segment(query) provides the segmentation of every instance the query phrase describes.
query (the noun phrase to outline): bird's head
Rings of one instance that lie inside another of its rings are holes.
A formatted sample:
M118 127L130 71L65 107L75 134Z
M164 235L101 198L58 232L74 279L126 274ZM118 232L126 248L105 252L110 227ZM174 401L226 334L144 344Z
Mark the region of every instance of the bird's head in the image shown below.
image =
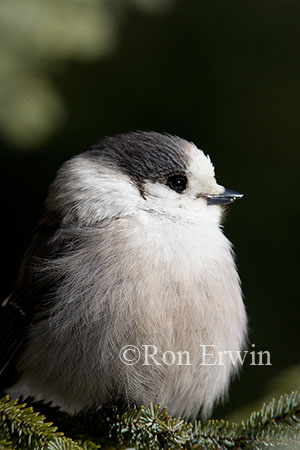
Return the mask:
M75 218L81 222L89 225L108 219L135 215L141 212L162 215L173 219L192 220L198 217L205 217L219 224L222 214L222 206L242 197L239 193L226 189L216 182L213 164L207 156L192 143L178 137L154 132L131 132L105 138L85 152L64 163L51 187L47 203L48 209L56 210L69 222Z

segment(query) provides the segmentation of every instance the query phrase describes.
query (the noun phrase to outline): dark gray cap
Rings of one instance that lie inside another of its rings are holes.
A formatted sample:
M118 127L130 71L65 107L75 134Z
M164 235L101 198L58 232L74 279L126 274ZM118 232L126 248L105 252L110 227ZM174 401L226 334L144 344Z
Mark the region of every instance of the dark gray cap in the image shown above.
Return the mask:
M122 134L118 134L112 137L107 137L101 140L85 152L85 155L93 159L101 158L101 160L112 166L118 168L132 179L136 184L141 185L147 180L153 181L166 182L170 176L175 175L185 174L188 161L188 155L185 150L190 144L186 141L176 136L154 132L141 132L137 131Z

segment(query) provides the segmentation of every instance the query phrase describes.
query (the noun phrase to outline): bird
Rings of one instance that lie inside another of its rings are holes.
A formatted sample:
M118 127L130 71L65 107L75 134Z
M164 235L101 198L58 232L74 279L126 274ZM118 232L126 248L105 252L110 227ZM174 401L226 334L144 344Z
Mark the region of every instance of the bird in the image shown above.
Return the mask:
M223 232L223 218L227 205L244 196L218 184L210 157L193 143L177 136L151 131L133 131L106 137L64 163L49 188L44 214L33 232L32 242L24 257L15 286L0 308L0 390L14 398L32 397L38 401L50 402L72 415L105 407L158 404L165 406L171 415L189 419L210 417L216 404L226 398L230 382L241 368L228 357L218 365L216 358L222 351L243 351L247 340L247 317L232 245Z

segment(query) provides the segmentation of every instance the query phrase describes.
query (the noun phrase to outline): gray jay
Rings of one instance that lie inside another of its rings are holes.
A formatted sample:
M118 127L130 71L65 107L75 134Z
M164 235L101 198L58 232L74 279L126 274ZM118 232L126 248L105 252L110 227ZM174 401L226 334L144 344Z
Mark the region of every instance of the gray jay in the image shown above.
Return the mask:
M219 358L220 352L242 350L246 339L247 319L231 245L222 232L221 222L224 206L243 196L216 183L211 159L192 143L178 137L154 132L131 132L106 138L63 164L49 190L45 212L35 231L32 243L24 258L15 288L0 309L0 388L14 396L32 396L38 400L51 401L72 415L93 408L122 404L148 405L150 401L166 406L170 414L190 418L210 416L214 404L225 396L231 378L238 368L230 358Z

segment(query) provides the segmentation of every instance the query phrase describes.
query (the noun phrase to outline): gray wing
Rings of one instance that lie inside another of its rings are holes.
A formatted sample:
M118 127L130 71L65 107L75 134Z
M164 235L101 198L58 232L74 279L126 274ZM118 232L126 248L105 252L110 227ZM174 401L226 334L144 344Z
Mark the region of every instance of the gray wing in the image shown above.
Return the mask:
M29 248L24 257L17 282L12 293L0 306L0 391L14 382L17 375L15 371L15 363L26 341L26 332L27 328L36 318L41 309L45 307L45 302L51 302L51 296L55 288L55 284L58 280L48 278L41 278L38 267L41 262L45 262L64 254L69 251L73 244L72 233L66 233L60 225L60 221L58 217L52 214L47 213L43 218L35 231L33 240Z

